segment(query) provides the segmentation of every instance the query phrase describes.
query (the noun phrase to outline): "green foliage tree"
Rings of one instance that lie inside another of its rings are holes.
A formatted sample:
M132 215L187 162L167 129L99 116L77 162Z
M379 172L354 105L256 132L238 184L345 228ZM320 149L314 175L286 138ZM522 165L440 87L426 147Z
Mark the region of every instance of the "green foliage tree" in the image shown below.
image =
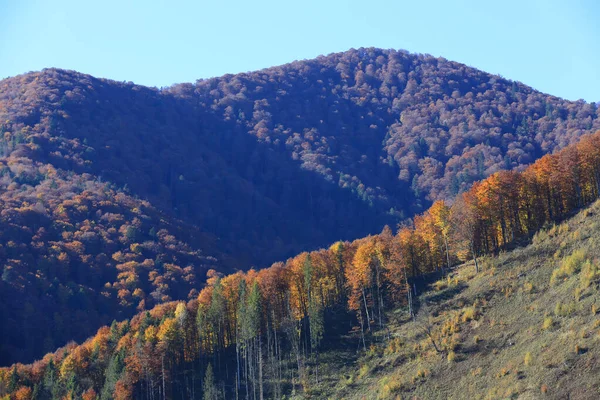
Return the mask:
M215 383L215 379L212 364L209 363L206 369L206 372L204 377L203 396L203 400L219 400L219 392L217 387Z

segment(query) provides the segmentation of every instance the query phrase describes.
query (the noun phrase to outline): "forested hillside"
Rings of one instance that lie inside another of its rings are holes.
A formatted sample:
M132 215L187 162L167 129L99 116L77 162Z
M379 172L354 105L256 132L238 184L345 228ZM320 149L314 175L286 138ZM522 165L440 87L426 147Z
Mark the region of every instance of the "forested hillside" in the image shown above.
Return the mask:
M33 359L73 339L82 340L113 319L128 318L135 312L166 301L196 296L209 268L227 269L214 258L204 256L198 249L199 242L205 245L209 240L194 228L164 215L148 203L122 193L88 175L64 174L50 165L33 162L27 158L10 158L0 164L0 254L3 261L0 286L0 360L7 362Z
M448 198L497 170L520 167L600 127L596 105L567 101L534 91L529 87L440 58L379 49L359 49L246 74L231 75L159 90L99 79L70 71L48 70L4 80L0 85L0 113L6 154L27 149L28 156L62 169L89 173L128 191L220 238L219 247L238 259L236 267L263 266L305 249L378 231L387 223L393 225L427 206L432 200Z
M291 396L333 395L332 390L347 390L347 385L373 385L371 374L395 374L382 377L376 392L381 399L411 392L427 398L448 398L450 391L443 363L458 363L464 379L465 364L475 379L485 371L498 371L494 382L489 376L477 386L467 386L474 396L508 397L527 392L561 394L579 393L581 398L595 398L566 379L557 380L567 368L575 376L581 367L589 378L597 371L596 352L591 347L597 327L595 298L600 280L596 225L582 226L581 221L597 212L597 206L583 213L574 223L544 231L545 226L561 221L598 199L600 193L600 131L552 155L546 155L522 172L506 171L496 173L461 194L451 206L438 200L424 213L415 217L412 225L401 228L395 236L388 228L380 234L349 242L339 242L327 249L304 253L266 269L224 276L212 271L206 287L192 301L166 303L128 320L99 329L98 334L81 345L72 344L31 365L18 365L0 370L0 392L20 398L149 398L254 398ZM347 363L335 365L336 348L347 333L355 349L363 350L360 370L341 377L332 371L349 370ZM521 249L512 256L501 255L514 270L500 264L492 255L533 239L537 260L524 257ZM474 332L484 323L513 328L500 338L492 329L479 329L485 337L474 336L468 343L461 332ZM526 319L507 313L502 301L514 301L533 315ZM418 294L435 273L444 278L433 285L440 293ZM465 260L473 260L468 272L451 272L451 267ZM505 347L519 343L522 361ZM502 354L503 367L492 362L492 355ZM458 300L452 300L471 283L474 287ZM549 339L574 345L568 351ZM546 335L543 344L532 339L538 333ZM560 300L555 305L546 303L549 298ZM436 304L436 310L429 312L429 303ZM342 388L330 385L337 379ZM528 386L518 381L527 377ZM532 301L523 304L523 295Z
M185 300L202 288L208 267L222 273L265 267L276 261L341 240L350 240L381 231L385 225L394 226L426 208L435 200L448 199L469 188L471 183L502 169L518 169L600 127L596 105L562 100L517 83L439 58L389 50L359 49L245 74L232 75L159 89L101 79L71 71L49 69L0 81L0 202L0 263L0 334L0 363L27 362L72 339L81 340L112 319L120 320L164 301ZM503 245L503 240L488 243L486 249Z

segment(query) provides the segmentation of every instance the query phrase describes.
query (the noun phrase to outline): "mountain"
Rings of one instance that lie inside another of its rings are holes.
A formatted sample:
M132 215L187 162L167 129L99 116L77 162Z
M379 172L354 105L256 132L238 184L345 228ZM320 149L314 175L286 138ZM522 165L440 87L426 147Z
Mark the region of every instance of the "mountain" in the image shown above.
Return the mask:
M225 275L211 271L205 287L192 300L169 302L102 329L82 344L70 344L29 365L18 364L0 370L0 395L12 398L50 398L81 397L85 399L220 398L452 398L596 398L598 393L597 300L600 286L600 249L597 229L600 219L600 131L552 155L546 155L521 172L501 170L463 192L451 206L440 200L394 235L388 227L380 234L299 255L265 269Z
M88 173L132 193L218 237L221 248L238 259L234 267L264 266L308 248L379 231L385 223L393 225L427 206L433 199L448 198L497 170L518 168L600 127L596 105L567 101L543 94L517 83L439 58L377 49L359 49L246 74L230 75L159 90L99 79L70 71L48 70L4 80L1 85L3 132L10 132L10 140L33 148L30 157L78 173ZM15 151L7 141L5 154Z
M388 50L359 49L245 74L232 75L159 89L101 79L71 71L49 69L0 81L0 146L2 169L0 222L6 229L0 237L2 270L0 316L3 322L0 362L28 361L71 339L82 340L107 321L125 318L166 300L187 299L193 289L199 290L209 269L224 273L253 266L263 267L306 250L379 232L386 224L394 226L428 207L435 199L447 199L469 187L471 183L502 169L521 169L539 157L576 141L582 134L600 128L597 105L558 99L514 82L445 59Z

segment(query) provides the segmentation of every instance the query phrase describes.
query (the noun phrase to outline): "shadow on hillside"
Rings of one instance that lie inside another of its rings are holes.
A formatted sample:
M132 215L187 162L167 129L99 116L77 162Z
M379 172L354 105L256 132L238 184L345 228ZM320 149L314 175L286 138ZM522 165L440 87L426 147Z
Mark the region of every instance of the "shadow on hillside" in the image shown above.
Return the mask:
M467 285L463 282L460 282L454 286L446 288L442 290L429 295L425 295L425 301L429 304L433 304L438 305L443 302L445 302L455 297L466 289Z
M303 251L328 245L338 240L348 240L380 232L385 224L395 226L398 218L388 214L389 209L417 211L411 192L397 180L398 168L379 161L388 121L382 121L377 129L365 129L362 118L366 110L348 99L337 99L336 108L343 111L338 122L346 128L341 131L323 119L317 128L312 117L288 123L293 130L318 128L323 136L336 135L334 154L340 153L339 163L344 174L357 176L366 186L383 188L388 200L375 197L368 200L363 193L339 186L337 173L333 172L333 179L305 167L323 171L324 166L315 161L295 159L285 142L288 137L278 138L269 130L270 140L259 141L246 125L235 118L225 118L219 106L202 106L206 93L197 93L192 85L168 92L91 78L94 89L76 100L67 99L59 107L68 111L69 118L54 124L59 127L53 132L86 144L93 150L85 155L92 161L84 166L70 162L68 158L57 159L49 152L40 156L64 169L91 173L153 203L162 210L195 225L219 238L217 244L221 253L235 255L238 262L235 268L264 267ZM233 95L222 100L247 113L254 99L242 100ZM76 75L65 74L61 83L65 92L81 85ZM362 154L367 155L367 163L363 165ZM349 153L345 143L353 143ZM258 99L262 95L248 93Z

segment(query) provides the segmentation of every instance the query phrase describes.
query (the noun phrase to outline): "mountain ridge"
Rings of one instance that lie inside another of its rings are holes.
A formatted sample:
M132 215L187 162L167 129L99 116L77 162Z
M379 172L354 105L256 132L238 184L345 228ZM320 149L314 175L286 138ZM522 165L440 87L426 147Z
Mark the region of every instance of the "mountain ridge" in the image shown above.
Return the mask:
M70 71L49 69L0 81L0 149L4 171L0 191L8 206L1 223L10 226L12 219L27 221L31 214L50 215L45 230L54 225L51 242L64 249L55 255L38 251L52 246L42 233L21 229L16 241L0 237L2 247L17 249L2 253L3 285L36 285L36 280L54 282L67 293L79 284L96 297L110 283L112 304L105 317L131 315L137 307L130 298L137 289L154 287L140 267L148 258L154 265L170 244L155 246L160 240L132 210L156 209L161 218L192 232L183 243L208 259L218 258L217 264L207 263L219 271L263 267L303 251L381 231L386 224L393 226L422 210L436 199L446 199L467 189L472 183L502 169L521 169L539 157L576 141L582 134L600 128L597 105L546 96L526 86L445 59L388 50L358 49L253 72L175 85L162 90L93 77ZM84 205L73 204L73 198L85 199L85 185L128 201L112 205L91 201L88 211L55 215L49 205L55 201L70 210ZM83 282L75 274L89 257L100 257L111 272L109 282ZM62 252L68 255L69 274L58 275L50 269L38 278L38 262L54 264ZM88 237L94 229L106 250L89 252L72 238ZM4 305L1 315L12 315L4 329L18 332L26 323L26 318ZM9 334L10 360L31 360L34 355L19 359L18 339ZM144 229L138 244L126 233L137 217ZM207 268L200 262L189 265L199 278L193 285L201 286ZM160 283L175 287L165 269L156 269ZM70 338L84 337L100 324L89 320L85 331ZM187 299L191 286L168 298ZM57 330L47 343L67 341ZM123 219L104 216L106 206ZM35 200L18 193L35 193ZM118 221L118 227L100 221ZM183 270L189 266L172 262ZM119 256L113 243L120 243ZM53 186L69 188L56 192Z

